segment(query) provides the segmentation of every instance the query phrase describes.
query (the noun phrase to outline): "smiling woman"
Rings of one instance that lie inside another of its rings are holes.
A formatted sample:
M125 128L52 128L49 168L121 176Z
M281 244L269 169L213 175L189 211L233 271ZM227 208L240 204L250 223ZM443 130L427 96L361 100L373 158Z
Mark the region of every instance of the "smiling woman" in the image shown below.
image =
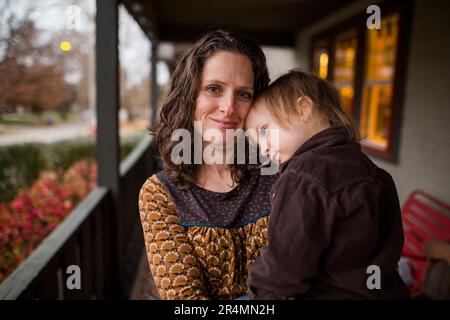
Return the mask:
M218 52L211 56L205 63L201 78L200 89L196 101L196 107L194 117L194 121L201 121L202 127L202 135L206 130L213 129L217 129L222 131L222 138L226 138L225 129L238 129L243 127L243 123L249 110L252 101L253 93L253 81L254 83L251 61L245 55L228 52ZM222 140L220 141L215 141L215 143L222 143L226 141Z
M259 251L267 242L266 228L270 209L269 192L275 177L271 175L263 176L246 165L206 164L195 164L194 159L188 163L174 163L171 158L171 152L178 142L171 139L174 129L185 129L194 137L194 120L201 123L200 135L204 146L226 143L225 129L242 129L251 103L269 83L265 57L260 47L246 37L222 31L206 33L178 62L172 78L167 100L163 106L157 129L155 143L164 164L164 170L149 178L142 187L139 198L139 205L149 265L157 287L162 299L232 299L247 294L246 280L250 263L259 255ZM222 133L221 138L211 142L202 135L209 129L215 129Z
M195 112L194 119L202 121L203 129L215 128L222 129L233 129L242 128L244 120L247 114L252 101L253 91L253 74L250 60L246 56L239 54L227 52L218 52L211 56L205 64L202 74L202 78L199 92L196 101L197 106Z
M204 144L214 144L219 151L223 144L231 145L233 141L227 141L227 139L234 139L234 135L226 135L226 129L242 129L252 101L253 91L253 82L254 82L251 62L247 56L235 53L223 51L224 52L218 52L209 57L204 66L201 76L201 82L196 101L196 106L194 114L194 120L199 121L202 132L200 132L204 138ZM204 175L206 170L201 170L197 180L202 186L212 190L225 191L231 190L238 181L234 181L231 175L225 177L227 180L225 185L220 185L219 181L209 180ZM206 132L211 129L215 129L221 132L214 141L210 141Z

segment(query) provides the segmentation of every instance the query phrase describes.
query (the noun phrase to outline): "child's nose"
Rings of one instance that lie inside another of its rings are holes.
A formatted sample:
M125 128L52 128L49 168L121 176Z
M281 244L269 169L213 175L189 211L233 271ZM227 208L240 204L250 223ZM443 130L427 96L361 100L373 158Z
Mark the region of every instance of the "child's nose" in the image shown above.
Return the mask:
M268 139L265 137L259 137L259 144L261 149L261 153L266 156L267 156L270 150L269 149Z

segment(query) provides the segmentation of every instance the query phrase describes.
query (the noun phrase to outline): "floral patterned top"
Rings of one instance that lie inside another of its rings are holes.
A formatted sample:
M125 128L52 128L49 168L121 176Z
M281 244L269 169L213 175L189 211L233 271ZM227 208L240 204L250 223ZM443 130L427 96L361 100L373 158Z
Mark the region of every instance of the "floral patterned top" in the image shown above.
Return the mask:
M224 193L213 192L194 185L186 190L180 190L168 176L164 170L146 180L141 189L139 197L139 206L149 266L160 295L164 299L233 299L247 293L247 277L250 264L259 254L260 249L267 244L267 227L270 210L270 190L276 176L262 176L255 170L250 176L231 191Z

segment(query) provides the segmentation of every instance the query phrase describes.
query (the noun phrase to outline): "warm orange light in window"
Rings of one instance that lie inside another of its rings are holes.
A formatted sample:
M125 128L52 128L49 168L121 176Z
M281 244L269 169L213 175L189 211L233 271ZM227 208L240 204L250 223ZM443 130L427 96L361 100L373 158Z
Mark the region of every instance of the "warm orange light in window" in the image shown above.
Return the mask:
M394 73L396 66L396 55L398 42L399 24L399 18L398 14L394 14L381 19L381 30L371 30L367 32L366 53L366 69L363 87L363 93L361 109L360 130L360 136L366 139L362 142L366 145L384 151L388 150L389 144L393 106L393 91Z
M319 61L319 77L323 79L325 79L327 78L328 70L328 64L329 58L327 53L324 52L320 54Z
M355 29L349 29L339 34L335 41L334 59L333 77L333 81L340 94L343 109L350 118L353 118L354 100L354 84L356 60L357 40L357 33Z
M354 90L352 86L347 86L349 87L341 87L339 90L342 102L342 106L344 111L348 116L353 117L353 110L354 94Z

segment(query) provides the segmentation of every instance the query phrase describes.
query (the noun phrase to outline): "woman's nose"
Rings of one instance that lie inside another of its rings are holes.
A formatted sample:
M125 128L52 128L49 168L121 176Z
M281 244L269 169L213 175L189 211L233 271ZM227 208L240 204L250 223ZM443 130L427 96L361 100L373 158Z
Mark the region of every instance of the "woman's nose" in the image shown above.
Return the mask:
M235 102L234 95L230 94L226 94L224 95L223 95L221 100L220 103L220 111L224 113L226 116L230 116L234 111L235 106Z

